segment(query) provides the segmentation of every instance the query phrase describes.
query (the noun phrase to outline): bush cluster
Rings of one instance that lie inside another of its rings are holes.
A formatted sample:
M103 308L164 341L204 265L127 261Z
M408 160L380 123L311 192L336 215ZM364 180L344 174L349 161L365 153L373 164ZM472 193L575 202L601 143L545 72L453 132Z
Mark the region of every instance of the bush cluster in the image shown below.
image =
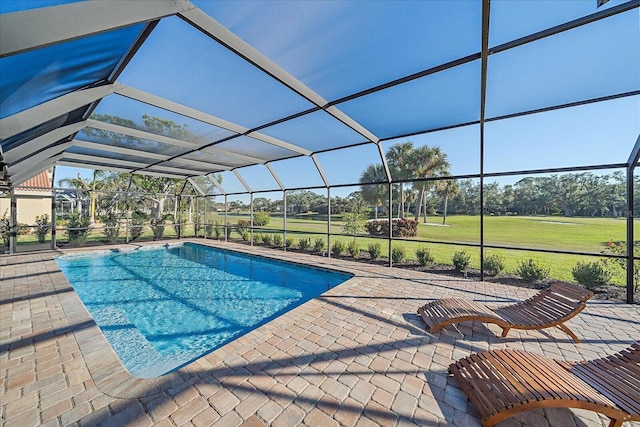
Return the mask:
M271 234L263 234L261 237L262 241L265 245L270 246L273 244L273 235Z
M86 216L81 216L77 211L69 215L69 220L67 226L67 231L69 242L79 245L83 245L86 241L88 234L90 230L90 218Z
M294 245L294 238L288 237L285 241L285 248L292 248Z
M335 240L332 245L331 248L331 252L333 256L340 256L345 249L345 244L343 241L339 240Z
M269 224L270 220L270 214L267 212L256 212L255 214L254 212L253 222L254 226L265 226Z
M118 217L115 213L111 212L107 216L104 220L105 227L103 231L106 241L110 243L116 243L119 233L119 229L120 230Z
M154 237L154 240L161 240L165 230L166 223L164 218L159 218L157 219L152 219L150 223ZM175 230L177 235L180 236L181 234L181 224L177 223L174 223L173 226Z
M501 273L504 269L504 258L497 254L491 254L484 257L483 262L483 269L488 275L492 276L496 276Z
M431 253L430 249L426 247L420 247L415 250L416 257L420 265L424 266L430 264L434 263L435 259L433 255Z
M398 237L416 237L418 229L418 220L406 219L402 219L395 219L392 221L393 231L393 236ZM389 232L389 220L373 220L367 222L365 227L368 233L372 235L377 235L388 236Z
M381 244L379 243L370 243L367 250L371 259L371 260L375 260L379 258L381 255Z
M392 251L392 260L394 263L398 263L402 262L405 258L406 254L404 246L399 245L397 246L393 246Z
M356 241L352 239L347 246L347 250L351 257L356 257L358 256L360 252L360 248Z
M517 274L524 279L531 282L535 282L540 281L548 277L550 272L550 268L546 268L538 264L538 262L532 259L522 260L519 264L516 270L516 274Z
M49 217L46 213L41 216L37 216L35 219L36 225L37 226L36 231L39 243L44 243L47 235L51 229L51 226L49 221Z
M465 272L470 264L470 255L465 251L458 251L453 254L452 261L453 265L456 271L461 272Z
M604 265L600 262L596 262L584 263L578 262L572 271L574 277L576 281L590 290L594 290L601 286L607 285L610 281L612 277L612 273L606 269Z
M321 238L319 238L314 241L314 250L317 252L321 252L324 250L325 246L325 240Z
M131 224L129 227L130 241L134 241L140 237L144 229L144 225L148 218L147 214L138 210L134 210L131 215Z
M298 242L298 246L301 250L305 250L311 247L311 238L309 237L302 237L304 238L300 238Z
M279 247L281 247L283 243L283 236L280 234L274 234L273 237L273 242L274 246Z

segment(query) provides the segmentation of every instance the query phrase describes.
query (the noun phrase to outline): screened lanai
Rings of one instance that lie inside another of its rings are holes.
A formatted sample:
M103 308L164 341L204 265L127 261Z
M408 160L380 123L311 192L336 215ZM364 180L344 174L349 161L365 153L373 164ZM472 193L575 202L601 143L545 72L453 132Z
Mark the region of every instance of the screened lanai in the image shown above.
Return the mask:
M162 211L170 212L178 239L186 234L205 238L212 217L221 228L222 238L239 237L236 221L244 220L249 244L268 233L283 235L280 247L287 249L287 238L324 239L323 253L330 257L332 244L345 236L380 240L392 266L394 243L423 244L448 254L456 250L470 251L483 279L485 257L498 251L514 259L560 254L570 256L573 263L605 258L622 265L628 303L633 301L637 232L633 224L638 211L635 167L640 153L640 44L639 1L505 1L254 2L170 1L7 1L0 3L0 162L9 251L15 251L19 243L20 208L28 209L25 183L42 173L50 171L51 222L78 206L86 212L114 205L127 243L135 227L154 225L134 223L137 205L166 193ZM62 188L58 182L62 168L120 173L127 177L118 188ZM368 223L382 218L425 217L418 238L405 236L391 225L378 234L344 225L356 209ZM528 238L542 229L534 227L516 233L511 223L495 223L495 217L528 216L532 225L550 227L574 223L576 241L564 245L551 228L538 240ZM579 242L587 226L567 218L597 217L616 221L596 245ZM137 186L138 176L176 179L172 189ZM46 242L55 247L64 229L51 228ZM256 215L265 210L272 214L269 225L257 224ZM302 229L296 221L315 217L313 230ZM465 214L470 219L456 228L454 214ZM519 194L520 205L504 201ZM427 212L439 220L428 227ZM609 241L621 251L607 251ZM304 198L323 200L311 206ZM451 232L467 227L467 234ZM521 208L523 200L535 207Z

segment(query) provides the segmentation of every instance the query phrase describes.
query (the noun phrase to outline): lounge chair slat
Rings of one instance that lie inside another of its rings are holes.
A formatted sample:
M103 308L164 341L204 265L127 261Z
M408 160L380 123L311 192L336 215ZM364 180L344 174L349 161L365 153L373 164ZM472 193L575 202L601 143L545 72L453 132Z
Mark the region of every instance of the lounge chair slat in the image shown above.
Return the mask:
M503 387L497 387L500 392L500 395L493 393L495 385L487 375L485 371L481 368L485 365L481 363L469 363L469 361L464 361L461 365L466 371L469 378L475 378L479 379L474 384L478 390L480 395L485 402L484 407L494 407L501 404L500 402L508 401L509 397L509 392Z
M555 407L580 408L599 412L611 418L611 425L620 425L627 420L640 420L640 389L640 341L629 348L613 356L584 362L567 362L550 359L535 353L512 349L487 351L471 355L452 364L449 369L480 414L483 426L492 425L517 413L533 409Z
M430 333L434 333L451 324L467 321L478 321L496 324L503 328L503 337L507 334L510 329L541 329L553 327L558 327L572 337L575 341L579 342L577 337L564 323L575 316L585 308L585 301L592 297L593 293L577 285L557 283L528 299L515 304L494 308L469 300L449 298L433 301L419 308L418 312L429 328Z
M640 412L640 402L638 396L640 396L640 376L634 378L640 370L638 366L632 366L633 362L626 363L620 360L613 360L604 359L580 364L575 364L570 371L587 382L587 378L599 392L613 400L622 408L628 412Z
M484 358L480 355L476 355L471 357L474 362L479 361L479 364L484 373L492 382L495 387L501 391L502 400L506 403L512 403L517 396L521 396L526 399L530 399L534 397L520 384L516 382L509 387L506 385L509 384L503 380L512 373L504 369L503 365L493 358Z

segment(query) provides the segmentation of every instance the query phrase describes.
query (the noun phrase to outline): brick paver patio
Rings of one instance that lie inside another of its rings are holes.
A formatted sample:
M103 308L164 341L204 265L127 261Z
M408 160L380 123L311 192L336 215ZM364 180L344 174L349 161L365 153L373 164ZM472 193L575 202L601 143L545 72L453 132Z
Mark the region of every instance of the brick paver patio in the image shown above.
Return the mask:
M586 310L568 323L583 341L577 345L560 330L511 331L507 339L499 338L500 327L467 322L431 336L415 313L418 306L438 297L457 296L484 302L510 302L531 296L532 290L403 270L228 243L224 247L348 271L356 277L175 372L156 379L138 379L127 373L52 258L61 253L51 251L0 257L0 416L4 427L89 425L130 426L331 426L480 425L473 409L446 370L450 363L475 351L509 347L538 352L550 357L574 360L606 356L624 348L640 338L640 307L591 299ZM607 418L584 410L536 410L505 420L500 426L607 426Z

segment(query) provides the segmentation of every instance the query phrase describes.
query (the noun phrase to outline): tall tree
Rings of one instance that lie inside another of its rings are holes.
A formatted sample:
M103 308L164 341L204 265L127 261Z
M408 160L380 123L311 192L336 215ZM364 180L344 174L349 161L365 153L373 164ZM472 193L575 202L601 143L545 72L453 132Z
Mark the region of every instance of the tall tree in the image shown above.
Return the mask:
M442 224L446 225L447 211L449 197L454 197L460 192L460 187L456 180L443 180L437 182L436 187L436 194L440 197L444 199L443 220Z
M450 164L445 153L438 147L425 146L415 148L411 154L411 160L410 167L412 171L412 175L417 178L431 178L437 176L444 176L449 174ZM420 192L418 199L418 210L417 208L415 219L418 220L424 204L424 221L426 224L426 200L425 198L427 190L433 185L430 181L422 181L414 183L414 188Z
M378 209L381 205L388 214L387 204L386 202L388 199L388 186L385 184L376 184L374 183L387 181L386 173L382 164L371 164L363 171L360 177L360 191L363 199L374 207L374 216L377 221L378 217Z
M392 146L385 155L389 166L392 177L395 180L405 180L411 178L414 163L412 161L412 156L414 151L413 142L409 141L408 142L398 143ZM400 196L398 213L400 218L404 218L405 214L404 205L404 189L405 183L400 183Z

